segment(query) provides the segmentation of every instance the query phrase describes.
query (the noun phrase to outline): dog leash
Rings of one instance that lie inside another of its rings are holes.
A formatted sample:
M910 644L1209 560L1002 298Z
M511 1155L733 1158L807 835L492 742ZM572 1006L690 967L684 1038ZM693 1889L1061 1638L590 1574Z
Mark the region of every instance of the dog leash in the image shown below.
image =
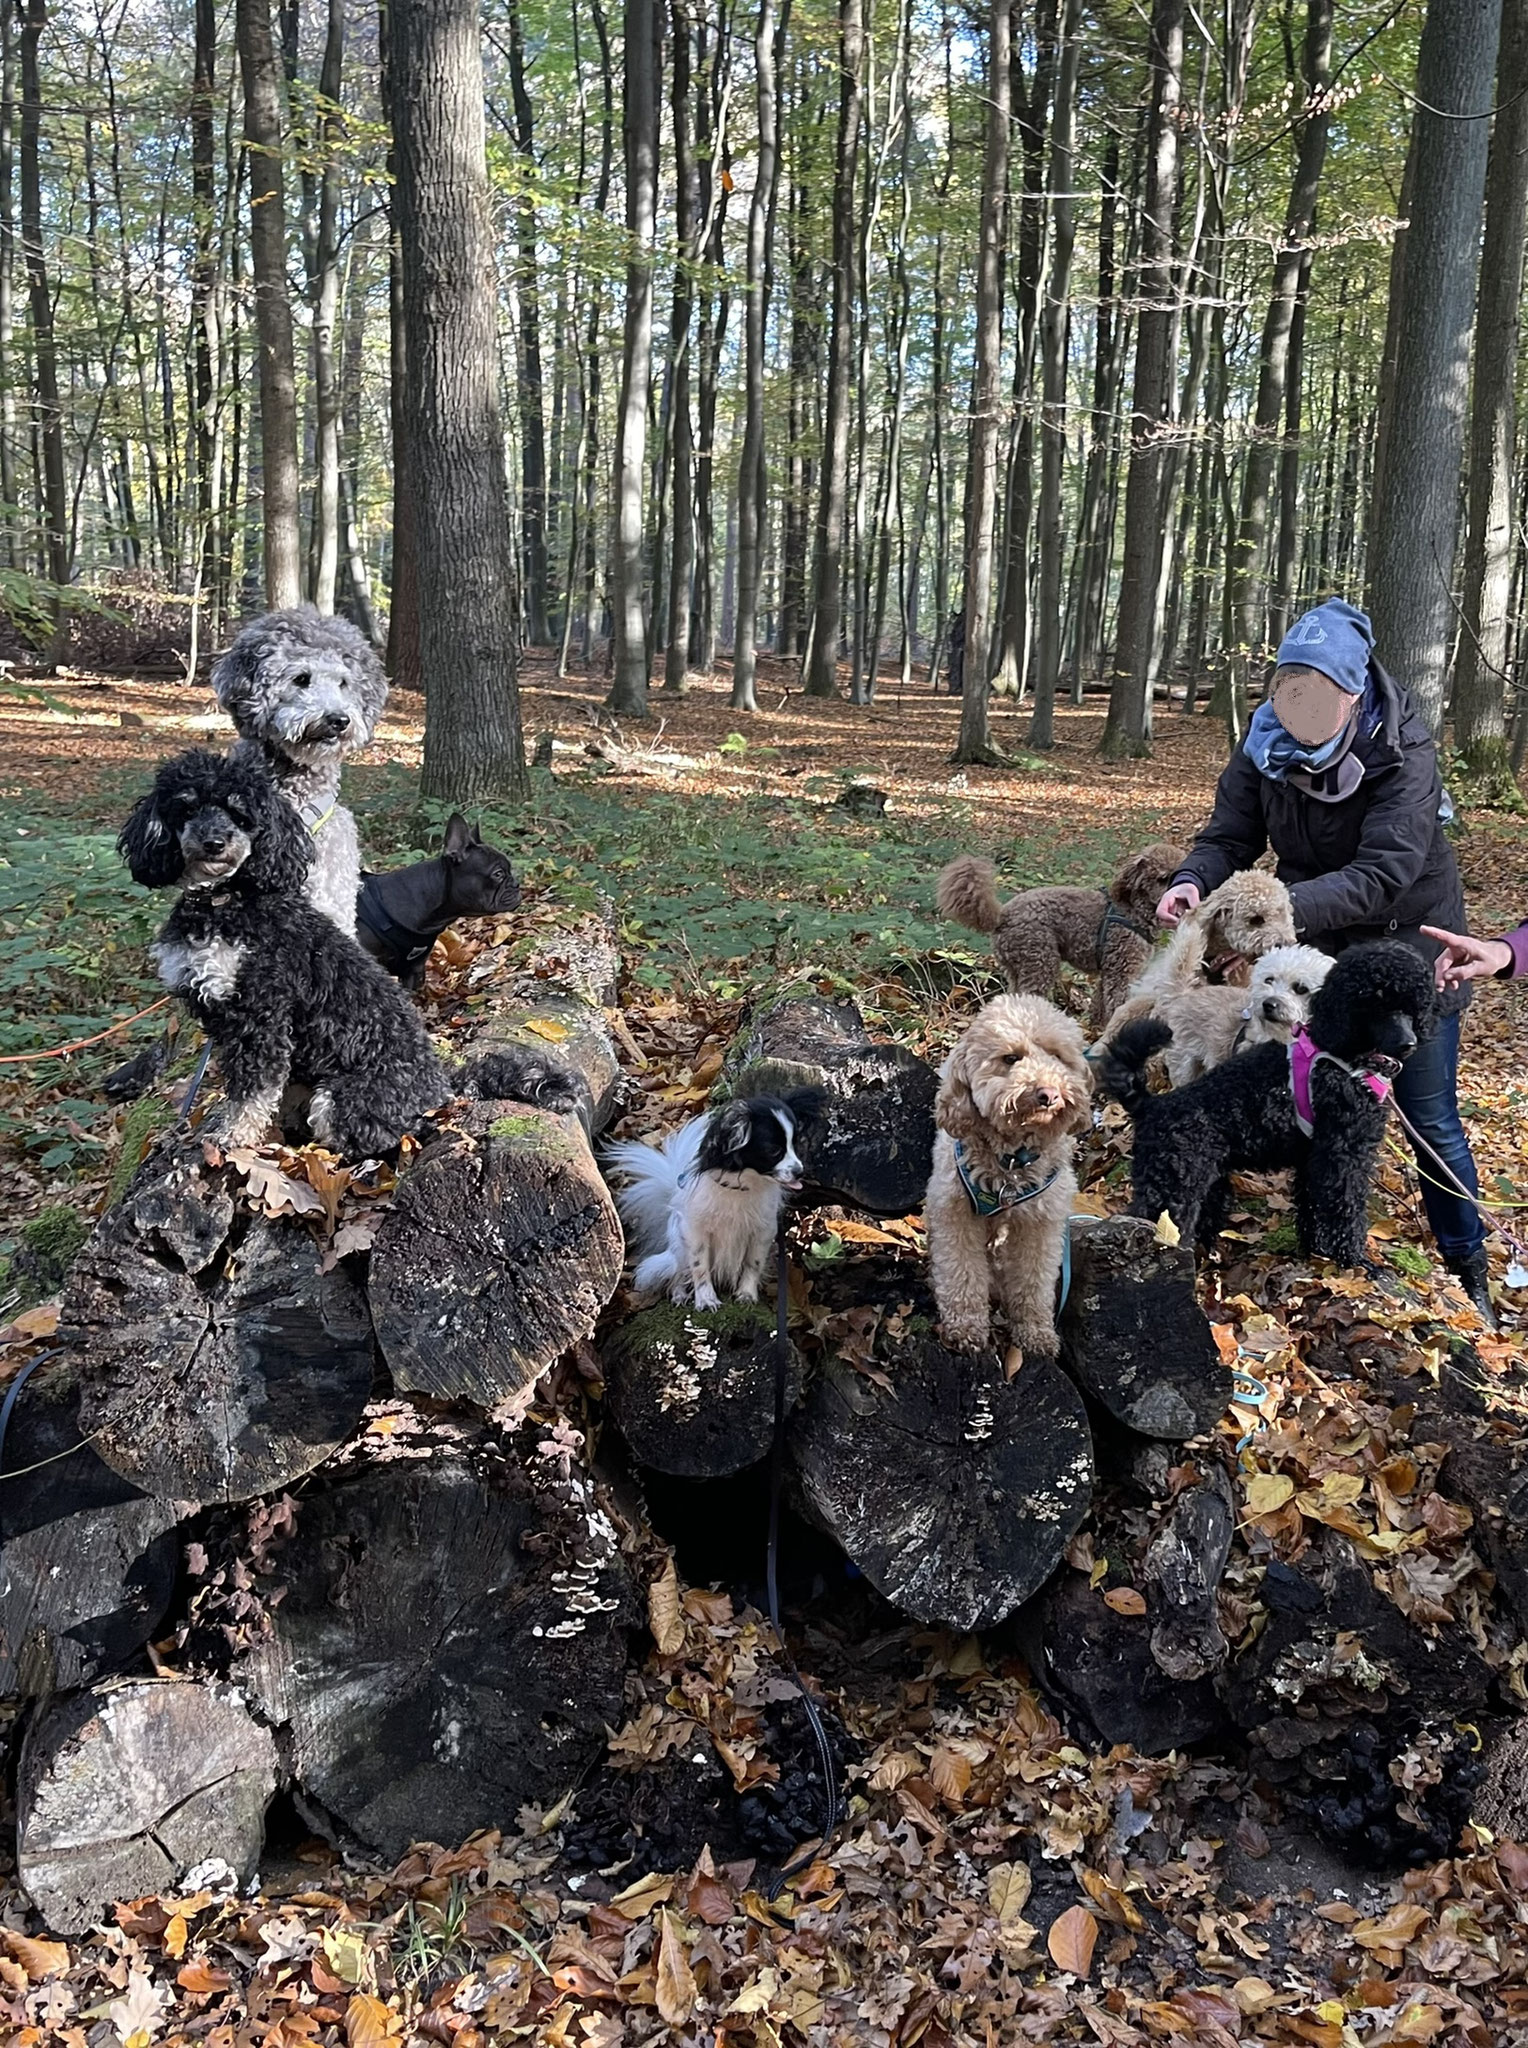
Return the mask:
M789 1372L787 1224L787 1209L782 1201L777 1227L777 1285L775 1346L774 1425L771 1451L769 1513L766 1558L766 1593L769 1618L790 1676L798 1689L818 1750L825 1788L825 1815L821 1838L810 1854L815 1858L836 1830L840 1816L836 1761L816 1701L804 1683L789 1648L780 1618L778 1588L778 1559L780 1508L783 1488L786 1409ZM803 1860L799 1855L782 1868L769 1896L774 1897Z
M42 1051L0 1056L0 1065L18 1064L64 1057L97 1044L145 1017L153 1014L174 999L167 994L133 1015L118 1019L103 1030L93 1035Z
M1447 1180L1439 1182L1416 1162L1416 1169L1421 1177L1464 1200L1475 1208L1486 1228L1495 1232L1522 1258L1528 1261L1528 1244L1492 1213L1497 1206L1513 1208L1521 1205L1513 1204L1491 1205L1466 1188L1428 1140L1419 1133L1397 1104L1393 1103L1395 1114L1415 1146L1424 1151Z

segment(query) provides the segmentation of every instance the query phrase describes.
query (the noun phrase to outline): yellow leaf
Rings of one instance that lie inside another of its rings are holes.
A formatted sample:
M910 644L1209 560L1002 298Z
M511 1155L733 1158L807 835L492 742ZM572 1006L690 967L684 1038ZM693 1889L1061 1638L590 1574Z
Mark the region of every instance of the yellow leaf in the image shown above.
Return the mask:
M1240 1978L1231 1988L1231 1995L1242 2013L1248 2017L1256 2018L1270 2010L1278 2002L1278 1994L1266 1980L1256 1976Z
M670 2026L681 2026L688 2022L698 2001L698 1990L674 1917L665 1910L661 1916L661 1934L656 1973L655 1998L660 2017Z
M609 1903L629 1921L641 1919L656 1906L668 1900L674 1887L674 1877L650 1873L613 1898Z
M949 1748L941 1746L935 1750L929 1768L929 1777L935 1788L949 1804L959 1807L971 1782L972 1766L968 1759Z
M649 1626L660 1656L676 1656L683 1650L685 1637L676 1567L671 1557L659 1578L650 1583L648 1590L648 1610Z
M1103 1596L1104 1604L1117 1613L1130 1616L1143 1616L1147 1610L1147 1604L1143 1595L1134 1587L1116 1587L1105 1592Z
M1168 1211L1164 1209L1157 1220L1155 1231L1155 1240L1157 1244L1166 1247L1178 1247L1181 1243L1181 1233L1173 1221ZM1073 1909L1081 1911L1086 1909Z
M1351 1505L1361 1497L1366 1483L1364 1474L1334 1471L1323 1475L1315 1495L1324 1511L1337 1507Z
M1083 1886L1107 1919L1116 1924L1138 1933L1146 1930L1144 1918L1126 1892L1100 1873L1092 1870L1083 1870L1082 1875Z
M56 1334L59 1318L59 1304L56 1298L29 1308L13 1319L6 1334L9 1341L46 1338Z
M348 2048L381 2048L393 2036L392 2018L386 2005L379 2000L364 1993L354 1993L348 2001L345 2016L345 2029Z
M347 1925L323 1928L321 1938L326 1963L333 1976L345 1985L354 1986L359 1984L364 1973L366 1950L365 1939Z
M573 1035L571 1027L554 1019L532 1018L525 1020L523 1028L538 1037L552 1043L563 1043Z
M184 1917L177 1913L168 1922L163 1935L163 1945L167 1953L178 1962L184 1952L188 1935L187 1923Z
M988 1873L987 1884L989 1904L1002 1925L1009 1925L1020 1918L1031 1894L1032 1876L1029 1867L1023 1862L993 1864Z
M1089 1909L1080 1905L1074 1905L1059 1916L1051 1926L1047 1936L1048 1951L1057 1968L1084 1979L1088 1976L1099 1929L1097 1920Z
M1249 1475L1245 1485L1247 1515L1252 1518L1272 1513L1287 1503L1295 1493L1294 1482L1285 1474L1259 1472Z
M884 1229L849 1219L843 1219L834 1222L834 1233L844 1242L869 1245L900 1245L904 1240Z
M198 1958L183 1966L177 1974L176 1982L183 1989L194 1995L209 1995L228 1988L232 1982L231 1974L212 1966L203 1958Z

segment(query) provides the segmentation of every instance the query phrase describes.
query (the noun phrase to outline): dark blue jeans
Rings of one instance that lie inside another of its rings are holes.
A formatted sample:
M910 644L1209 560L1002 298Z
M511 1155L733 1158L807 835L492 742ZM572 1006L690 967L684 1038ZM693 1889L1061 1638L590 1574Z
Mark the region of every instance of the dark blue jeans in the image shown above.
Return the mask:
M1404 1065L1395 1085L1396 1104L1426 1144L1408 1138L1419 1165L1423 1201L1431 1229L1445 1258L1461 1260L1481 1250L1487 1235L1479 1211L1449 1188L1427 1148L1431 1147L1464 1187L1477 1194L1479 1185L1474 1161L1458 1110L1457 1079L1461 1016L1457 1013L1440 1019L1436 1034L1421 1046Z

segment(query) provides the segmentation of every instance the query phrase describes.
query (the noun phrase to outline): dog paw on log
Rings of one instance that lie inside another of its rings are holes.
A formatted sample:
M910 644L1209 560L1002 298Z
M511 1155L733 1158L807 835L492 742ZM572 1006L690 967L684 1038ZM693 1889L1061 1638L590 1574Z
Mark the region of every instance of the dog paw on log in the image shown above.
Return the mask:
M1091 1504L1094 1471L1091 1439L1081 1396L1056 1363L1039 1357L1006 1379L998 1354L956 1353L936 1340L934 1302L914 1260L876 1257L847 1262L822 1285L832 1305L821 1327L826 1351L791 1428L791 1453L805 1507L884 1597L921 1621L965 1631L995 1626L1035 1593L1055 1569Z
M523 1803L555 1801L577 1781L621 1719L632 1595L615 1525L602 1497L561 1444L532 1422L511 1441L446 1424L412 1426L405 1415L385 1436L371 1433L297 1503L294 1527L253 1559L249 1575L265 1611L232 1669L237 1680L278 1731L290 1773L315 1811L373 1850L395 1859L415 1840L458 1842L481 1828L510 1825Z
M773 1442L776 1392L776 1346L773 1315L759 1304L731 1303L710 1312L664 1301L636 1314L613 1331L602 1350L607 1408L639 1465L680 1479L726 1478L767 1456ZM787 1409L795 1408L801 1392L801 1359L792 1346L787 1371Z
M370 1395L375 1370L365 1295L342 1267L324 1274L320 1248L300 1220L254 1216L235 1199L239 1178L232 1167L210 1165L200 1138L181 1138L150 1155L119 1204L103 1217L72 1268L61 1298L59 1334L74 1354L80 1389L79 1422L103 1460L133 1485L163 1500L227 1504L281 1489L313 1469L350 1436Z
M579 1119L504 1101L469 1105L408 1163L374 1237L367 1289L376 1336L395 1386L404 1391L491 1408L528 1387L572 1344L589 1336L620 1278L625 1246L618 1216Z
M169 1605L178 1570L176 1526L194 1504L152 1498L129 1484L82 1439L77 1381L70 1365L61 1360L40 1366L21 1389L7 1427L0 1477L0 1696L43 1697L83 1685L120 1666L148 1640Z
M77 1935L103 1923L115 1901L173 1892L192 1868L214 1857L231 1867L242 1886L254 1872L262 1845L265 1811L277 1780L276 1744L231 1686L213 1681L143 1679L106 1683L52 1700L33 1723L23 1745L17 1785L17 1859L20 1884L51 1931Z
M727 1095L784 1094L795 1088L819 1086L827 1097L825 1112L802 1146L808 1201L841 1202L877 1215L902 1216L920 1206L931 1173L937 1073L911 1050L893 1042L870 1040L861 1012L851 1003L804 997L782 1001L751 1015L725 1061L721 1086Z
M1159 1243L1153 1223L1140 1218L1072 1219L1072 1279L1060 1326L1063 1362L1085 1392L1107 1413L1138 1434L1179 1441L1211 1430L1232 1398L1232 1376L1219 1355L1211 1326L1194 1293L1194 1260L1190 1248Z

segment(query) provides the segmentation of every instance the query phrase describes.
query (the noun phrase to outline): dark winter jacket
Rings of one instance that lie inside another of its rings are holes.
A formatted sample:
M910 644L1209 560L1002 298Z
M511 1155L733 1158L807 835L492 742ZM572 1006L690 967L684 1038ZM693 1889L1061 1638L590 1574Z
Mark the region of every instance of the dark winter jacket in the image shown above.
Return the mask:
M1292 782L1266 779L1239 747L1220 777L1212 818L1192 848L1178 879L1192 880L1206 896L1232 873L1252 865L1268 846L1275 853L1278 876L1289 886L1298 937L1333 953L1356 941L1393 936L1416 946L1431 962L1439 948L1417 930L1424 923L1466 932L1462 884L1441 817L1442 785L1433 738L1402 687L1375 663L1370 666L1378 698L1377 711L1367 712L1349 751L1363 765L1363 778L1351 795L1335 803L1321 802ZM1461 1007L1468 991L1462 991L1442 1006Z

